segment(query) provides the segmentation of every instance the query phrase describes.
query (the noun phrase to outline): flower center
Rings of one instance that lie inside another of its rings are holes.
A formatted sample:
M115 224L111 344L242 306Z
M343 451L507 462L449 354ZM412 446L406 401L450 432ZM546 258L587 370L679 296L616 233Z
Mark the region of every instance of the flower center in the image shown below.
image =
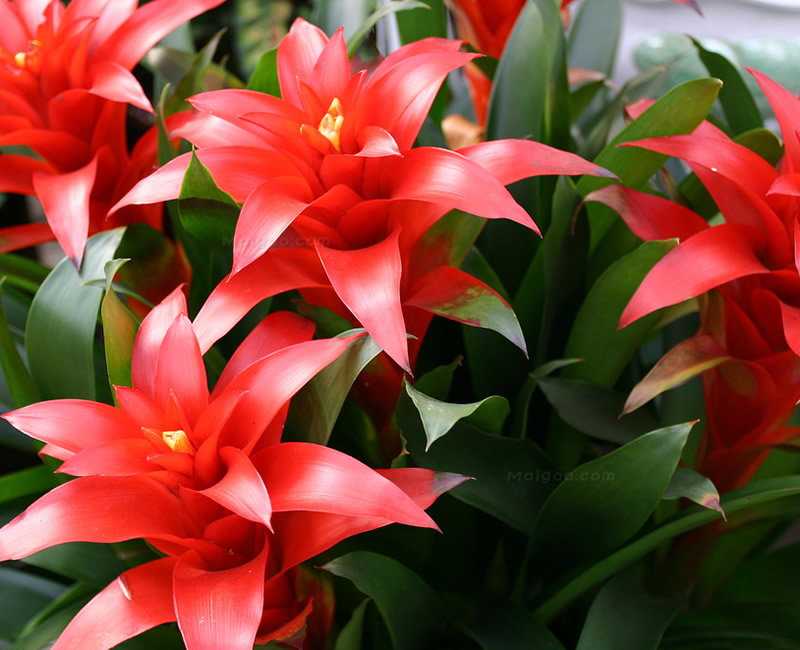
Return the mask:
M195 454L195 449L186 433L182 430L178 430L176 431L163 431L161 435L164 442L169 446L172 451L182 453Z
M28 50L17 52L13 57L16 66L21 69L25 69L37 74L41 66L42 57L41 50L41 43L37 40L30 41Z
M319 123L318 130L322 135L332 143L337 152L341 152L340 145L340 135L343 122L342 107L340 100L335 97L332 101L328 110Z

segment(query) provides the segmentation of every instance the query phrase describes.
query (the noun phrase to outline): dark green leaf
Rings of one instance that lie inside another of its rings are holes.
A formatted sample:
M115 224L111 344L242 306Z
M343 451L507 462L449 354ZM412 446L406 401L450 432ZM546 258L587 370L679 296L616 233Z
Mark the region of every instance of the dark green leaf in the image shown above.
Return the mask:
M0 503L8 502L19 498L43 493L59 485L62 481L58 476L53 474L53 470L43 464L9 473L0 477Z
M350 344L341 356L321 371L292 399L286 433L287 439L308 441L326 445L345 399L354 381L367 364L382 351L370 336L362 336ZM349 330L340 335L345 336L352 334L355 330Z
M544 505L536 521L531 540L530 555L537 570L557 575L565 570L602 556L626 541L642 527L660 500L680 459L681 454L692 424L684 424L653 431L596 460L583 464L567 474Z
M549 403L556 409L563 420L574 428L591 437L622 444L658 427L658 422L646 411L639 411L630 416L620 419L619 414L625 401L624 395L607 388L580 381L556 378L537 379L538 385L544 393Z
M468 633L477 642L483 650L565 650L563 646L547 627L528 611L515 604L485 601L481 603L478 612L474 613L468 625Z
M660 317L658 312L649 315L621 330L616 329L620 315L643 278L649 271L676 243L672 241L660 242L647 242L609 267L595 283L587 295L572 326L564 354L565 357L582 358L584 362L564 369L563 376L567 378L582 379L600 386L609 387L613 386L627 362Z
M20 355L10 331L4 308L0 302L0 366L11 393L14 403L17 408L39 401L39 393L31 376ZM0 279L0 296L6 280L5 276Z
M622 8L620 0L594 0L581 4L572 22L569 38L569 49L568 58L570 67L594 70L602 73L607 77L611 77L616 59L617 48L622 26Z
M368 597L362 601L360 605L354 609L350 619L342 628L338 636L333 650L361 650L362 644L362 637L364 621L364 617L367 607L371 601Z
M35 297L29 313L25 344L32 376L44 398L73 398L94 399L96 394L94 366L94 343L96 326L103 290L95 286L84 286L87 282L104 278L104 264L112 259L124 233L124 227L97 234L88 240L81 271L77 272L71 261L66 258L59 263L44 282Z
M265 93L280 98L281 96L277 67L277 48L274 48L262 54L256 67L247 84L248 89Z
M191 105L185 100L203 89L203 81L206 71L212 60L224 31L220 30L207 43L194 57L189 68L177 86L166 107L166 115L170 115L179 111L191 109Z
M702 61L711 76L718 78L724 83L719 93L719 100L732 135L736 135L752 129L763 128L763 120L753 97L743 79L739 70L733 63L720 53L708 50L697 39L692 39Z
M329 562L322 567L335 575L351 580L360 591L373 599L389 631L396 650L416 650L427 647L436 647L436 641L446 624L446 618L442 605L434 591L416 574L395 560L372 552L356 551Z
M110 261L106 265L106 289L101 308L101 318L103 326L103 336L108 376L110 386L131 386L131 362L133 346L138 324L137 319L121 301L112 287L113 277L119 269L127 260L119 259Z
M603 587L595 598L588 613L576 650L593 650L601 648L614 648L614 650L657 650L665 630L681 605L680 600L664 600L655 598L648 593L633 574L626 572L616 576Z
M77 542L55 546L36 553L24 559L24 563L57 573L71 579L84 581L101 588L105 586L128 568L124 563L119 560L108 545Z
M10 639L16 631L20 630L25 622L62 593L65 587L59 583L33 574L4 567L0 567L0 591L3 595L3 605L0 609L0 638Z
M456 423L450 434L440 439L425 453L427 440L418 410L409 396L404 391L400 398L397 414L397 422L412 458L418 466L434 470L452 472L475 478L460 485L449 493L455 497L497 518L522 532L530 533L535 515L555 485L553 466L539 447L529 439L510 439L481 432L462 422Z
M725 514L720 505L720 495L711 480L688 468L678 467L675 472L666 491L663 496L664 499L677 499L682 497L687 498L701 506L717 511L725 518Z

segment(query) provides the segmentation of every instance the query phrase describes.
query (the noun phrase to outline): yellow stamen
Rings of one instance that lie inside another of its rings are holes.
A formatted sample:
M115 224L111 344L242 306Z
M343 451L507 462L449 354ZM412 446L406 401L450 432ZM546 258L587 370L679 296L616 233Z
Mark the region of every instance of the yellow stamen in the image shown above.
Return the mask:
M318 127L319 132L332 143L337 152L341 151L340 146L340 135L343 122L342 107L340 100L338 98L334 98L331 103L327 113L323 116Z
M172 451L182 453L195 454L195 449L184 430L179 430L175 431L162 431L162 438Z
M25 52L17 52L14 56L14 63L20 68L25 68L38 67L41 58L40 55L41 42L37 40L32 40L29 44L29 49Z

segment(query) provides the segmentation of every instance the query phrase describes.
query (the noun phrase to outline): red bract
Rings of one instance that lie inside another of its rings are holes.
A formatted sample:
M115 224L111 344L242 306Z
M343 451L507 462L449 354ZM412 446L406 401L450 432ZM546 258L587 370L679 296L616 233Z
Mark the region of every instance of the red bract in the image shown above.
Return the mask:
M188 649L244 649L279 638L302 648L303 628L314 603L301 597L310 589L298 584L297 565L347 537L394 522L437 528L424 511L438 495L463 481L463 477L417 469L373 470L350 456L318 444L279 442L290 398L304 383L343 352L353 337L310 341L314 325L294 314L278 312L265 319L241 345L210 395L207 387L203 359L179 289L147 315L136 338L132 363L133 388L116 387L120 408L76 399L36 403L3 416L22 432L47 443L43 451L64 461L60 471L79 477L46 494L0 531L0 560L20 558L53 545L73 541L108 543L143 537L165 557L125 572L87 605L64 631L54 648L108 648L157 625L176 620Z
M0 146L28 146L39 158L4 153L0 158L3 172L0 181L0 191L38 195L50 226L20 226L3 233L3 251L47 241L54 235L69 258L79 265L88 234L133 222L144 222L160 230L161 214L159 206L128 210L105 222L108 209L138 180L154 169L155 137L144 138L130 154L126 146L126 122L127 104L152 112L151 105L131 70L158 40L186 21L224 0L155 0L137 9L138 0L73 0L66 8L60 0L1 0L0 13Z
M503 186L530 175L563 173L609 175L606 171L570 154L531 141L512 140L478 144L455 152L431 147L411 148L445 75L476 56L458 51L461 43L433 38L410 44L390 54L368 77L365 70L352 75L341 29L329 40L319 29L299 19L278 48L278 69L282 99L251 91L225 90L201 94L190 100L201 115L180 132L197 146L198 159L209 168L218 185L243 204L234 240L233 274L213 292L195 321L220 336L259 300L285 290L302 288L307 301L330 308L364 327L395 362L410 371L407 331L420 338L432 314L496 329L523 347L520 330L507 304L485 284L448 265L449 240L434 253L419 254L426 231L448 211L458 209L486 218L507 218L535 230L535 224ZM177 158L135 187L116 207L176 198L189 156Z

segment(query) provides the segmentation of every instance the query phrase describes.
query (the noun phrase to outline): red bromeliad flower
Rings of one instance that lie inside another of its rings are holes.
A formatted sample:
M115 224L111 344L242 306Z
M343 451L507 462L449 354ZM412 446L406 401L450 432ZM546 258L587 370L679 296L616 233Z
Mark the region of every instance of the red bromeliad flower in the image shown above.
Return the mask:
M317 444L279 442L290 398L310 378L343 352L353 337L312 341L313 325L299 316L281 311L266 318L239 347L209 396L203 359L179 289L147 315L136 338L132 363L133 388L116 387L119 408L81 400L58 400L34 404L2 416L23 432L47 443L42 452L65 461L59 471L79 477L49 492L0 531L0 559L17 559L59 543L81 541L105 543L142 538L163 554L162 558L127 571L86 605L61 635L54 648L106 649L162 623L177 622L188 649L245 649L276 639L302 649L304 626L314 604L303 596L316 590L298 572L297 565L347 537L394 522L437 528L424 510L441 494L465 478L418 469L375 470L340 452Z
M217 337L229 329L258 301L282 291L299 288L310 303L328 307L365 328L396 363L410 372L413 355L409 354L407 332L421 338L433 313L471 324L495 328L524 348L519 328L506 302L485 284L451 266L448 257L453 237L434 243L424 240L428 229L454 208L487 218L508 218L536 231L536 225L505 189L506 184L537 174L610 174L574 155L530 141L509 140L478 144L455 151L429 147L411 148L445 75L476 56L458 51L461 43L433 38L407 45L388 56L368 78L365 70L352 75L341 29L330 40L317 28L299 19L278 48L278 69L282 99L251 91L225 90L200 94L190 100L201 114L180 133L198 147L197 157L210 171L219 186L243 204L233 243L234 261L232 273L211 295L195 321ZM137 185L116 207L176 198L190 157L177 158Z
M158 40L189 19L219 4L224 0L155 0L137 9L138 0L72 0L66 8L60 0L0 0L0 146L28 146L39 158L12 154L0 155L0 191L36 195L42 203L49 225L31 225L8 228L0 232L0 250L7 251L47 241L54 235L67 255L79 266L88 234L134 222L143 222L161 230L161 206L138 207L124 212L105 222L108 208L155 166L156 141L154 134L140 141L132 152L127 152L126 125L127 104L152 112L151 105L131 70Z

